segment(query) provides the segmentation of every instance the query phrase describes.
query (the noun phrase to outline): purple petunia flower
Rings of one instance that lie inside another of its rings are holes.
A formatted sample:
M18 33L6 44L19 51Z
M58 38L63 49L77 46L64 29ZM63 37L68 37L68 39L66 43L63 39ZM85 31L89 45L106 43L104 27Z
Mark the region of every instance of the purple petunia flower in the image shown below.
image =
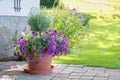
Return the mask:
M30 41L30 44L33 44L33 41Z
M21 52L21 56L25 56L25 53L23 52Z
M35 36L39 35L36 33L38 32L33 31L32 30L32 35Z
M40 53L44 53L45 51L45 49L43 48L41 48Z
M20 45L20 43L21 42L17 41L16 44Z
M48 30L48 32L52 32L52 30Z
M52 57L55 57L55 54L53 54Z
M52 34L46 34L46 39L48 40L52 40Z
M23 39L23 37L21 37L17 40L19 41Z
M20 47L20 48L22 51L26 49L25 48L22 44Z
M29 58L29 60L32 61L33 59L33 57L30 53Z
M47 36L48 32L48 31L45 32Z
M27 40L22 40L20 43L20 45L25 45L27 42Z
M41 58L44 58L44 54L41 54Z
M23 39L21 39L21 40L16 42L16 44L20 45L21 46L25 45L25 43L26 45L28 41Z
M36 39L40 42L44 39L41 38Z
M52 54L52 51L48 49L46 52L48 54Z
M55 30L52 32L56 34L57 32L57 30Z
M58 32L57 37L61 37L61 34L59 33Z
M28 40L26 40L22 37L17 41L15 47L18 47L19 48L21 52L20 52L17 54L25 57L27 56L31 62L32 61L34 60L34 56L31 54L27 55L26 56L25 51L28 47L25 46L31 46L29 47L33 49L33 51L39 50L40 53L36 53L39 54L40 58L44 58L45 56L44 52L45 53L46 53L54 57L55 56L64 54L68 52L68 38L65 38L67 37L62 35L56 30L49 30L47 31L45 31L47 32L42 34L42 35L37 34L37 32L33 31L32 32L32 36L29 37L31 37L30 40L26 41ZM34 63L39 65L39 64L38 62ZM34 44L33 42L34 40ZM42 47L39 47L40 46Z

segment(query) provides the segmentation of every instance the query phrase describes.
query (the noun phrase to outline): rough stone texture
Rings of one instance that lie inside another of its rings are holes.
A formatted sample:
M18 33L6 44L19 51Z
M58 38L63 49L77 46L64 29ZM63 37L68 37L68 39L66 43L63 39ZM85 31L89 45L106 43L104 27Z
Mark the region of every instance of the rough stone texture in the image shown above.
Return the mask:
M0 16L0 59L7 57L15 56L14 55L13 51L10 47L13 43L13 39L15 35L15 32L17 32L17 37L21 35L21 33L25 28L29 29L29 27L27 23L27 17L23 16Z
M19 62L11 61L7 62L0 62L0 80L120 80L120 69L109 69L97 67L94 67L94 70L93 67L87 67L82 65L77 65L77 68L76 65L72 65L71 67L71 65L63 64L53 64L55 67L53 72L48 74L36 74L36 75L34 74L30 75L32 74L27 74L23 72L23 67L27 65L27 62ZM82 66L82 68L80 67ZM78 73L77 71L78 69Z

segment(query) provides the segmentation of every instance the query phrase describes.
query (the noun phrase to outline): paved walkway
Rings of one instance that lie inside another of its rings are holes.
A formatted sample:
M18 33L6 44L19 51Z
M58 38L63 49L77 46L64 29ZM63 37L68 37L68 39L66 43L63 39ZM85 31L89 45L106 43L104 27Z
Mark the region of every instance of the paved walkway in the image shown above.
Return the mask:
M28 63L24 62L20 62L10 61L8 62L0 62L0 80L120 80L120 69L108 69L101 67L88 67L81 65L75 65L59 64L54 64L55 68L53 72L54 73L41 75L40 74L34 75L27 74L23 72L23 67Z

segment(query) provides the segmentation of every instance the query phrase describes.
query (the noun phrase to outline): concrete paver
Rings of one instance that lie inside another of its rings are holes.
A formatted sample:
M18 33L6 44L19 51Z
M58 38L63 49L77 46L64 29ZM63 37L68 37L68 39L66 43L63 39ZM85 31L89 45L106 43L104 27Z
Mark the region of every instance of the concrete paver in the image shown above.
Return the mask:
M27 65L27 62L20 62L14 61L11 61L7 62L0 62L0 80L120 80L120 69L109 69L101 67L88 67L81 65L77 65L69 64L71 65L65 64L53 64L55 67L53 72L49 74L39 74L33 75L24 73L23 71L23 67Z

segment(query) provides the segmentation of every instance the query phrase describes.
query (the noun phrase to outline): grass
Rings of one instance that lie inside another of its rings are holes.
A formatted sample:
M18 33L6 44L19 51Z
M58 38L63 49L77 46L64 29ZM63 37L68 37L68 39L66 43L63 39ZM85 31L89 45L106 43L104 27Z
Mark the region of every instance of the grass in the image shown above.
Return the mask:
M81 43L78 45L79 44L75 45L78 46L78 48L74 49L70 55L61 57L55 57L53 61L53 63L57 63L72 64L81 64L89 66L101 66L109 68L120 68L120 29L119 25L120 27L119 21L120 23L120 16L115 18L114 17L115 14L110 15L112 14L104 15L106 14L101 14L101 15L95 18L92 18L90 21L90 37L85 39L79 42ZM79 49L79 45L81 46L83 47ZM88 15L93 14L91 13L87 13ZM94 16L97 16L97 14L94 14Z
M119 12L120 8L120 3L119 5L120 1L118 0L62 0L60 1L64 4L65 8L76 8L83 12L87 12L85 11L90 12L99 12L110 13Z
M90 2L86 4L84 1L85 0L78 0L82 2L79 3L81 4L85 3L84 4L88 5L87 12L84 12L84 15L90 17L90 26L89 24L90 30L90 36L85 38L86 39L81 40L80 43L77 43L76 47L69 55L60 57L59 56L54 58L53 63L73 64L80 64L88 66L99 66L109 68L120 68L120 13L119 15L120 11L119 12L111 6L109 10L108 11L104 11L107 10L106 5L103 5L95 3L97 5L92 6L90 5L94 3L90 3ZM99 9L99 13L95 8L91 9L90 8L95 6L96 6L97 6L97 9ZM100 10L100 9L103 9L101 13ZM102 5L100 6L98 8L98 5ZM65 3L67 3L67 0L66 1ZM77 0L76 0L74 1L79 1ZM71 2L70 0L69 2ZM72 5L71 7L73 7ZM69 6L69 3L68 4ZM89 11L90 10L92 11Z

